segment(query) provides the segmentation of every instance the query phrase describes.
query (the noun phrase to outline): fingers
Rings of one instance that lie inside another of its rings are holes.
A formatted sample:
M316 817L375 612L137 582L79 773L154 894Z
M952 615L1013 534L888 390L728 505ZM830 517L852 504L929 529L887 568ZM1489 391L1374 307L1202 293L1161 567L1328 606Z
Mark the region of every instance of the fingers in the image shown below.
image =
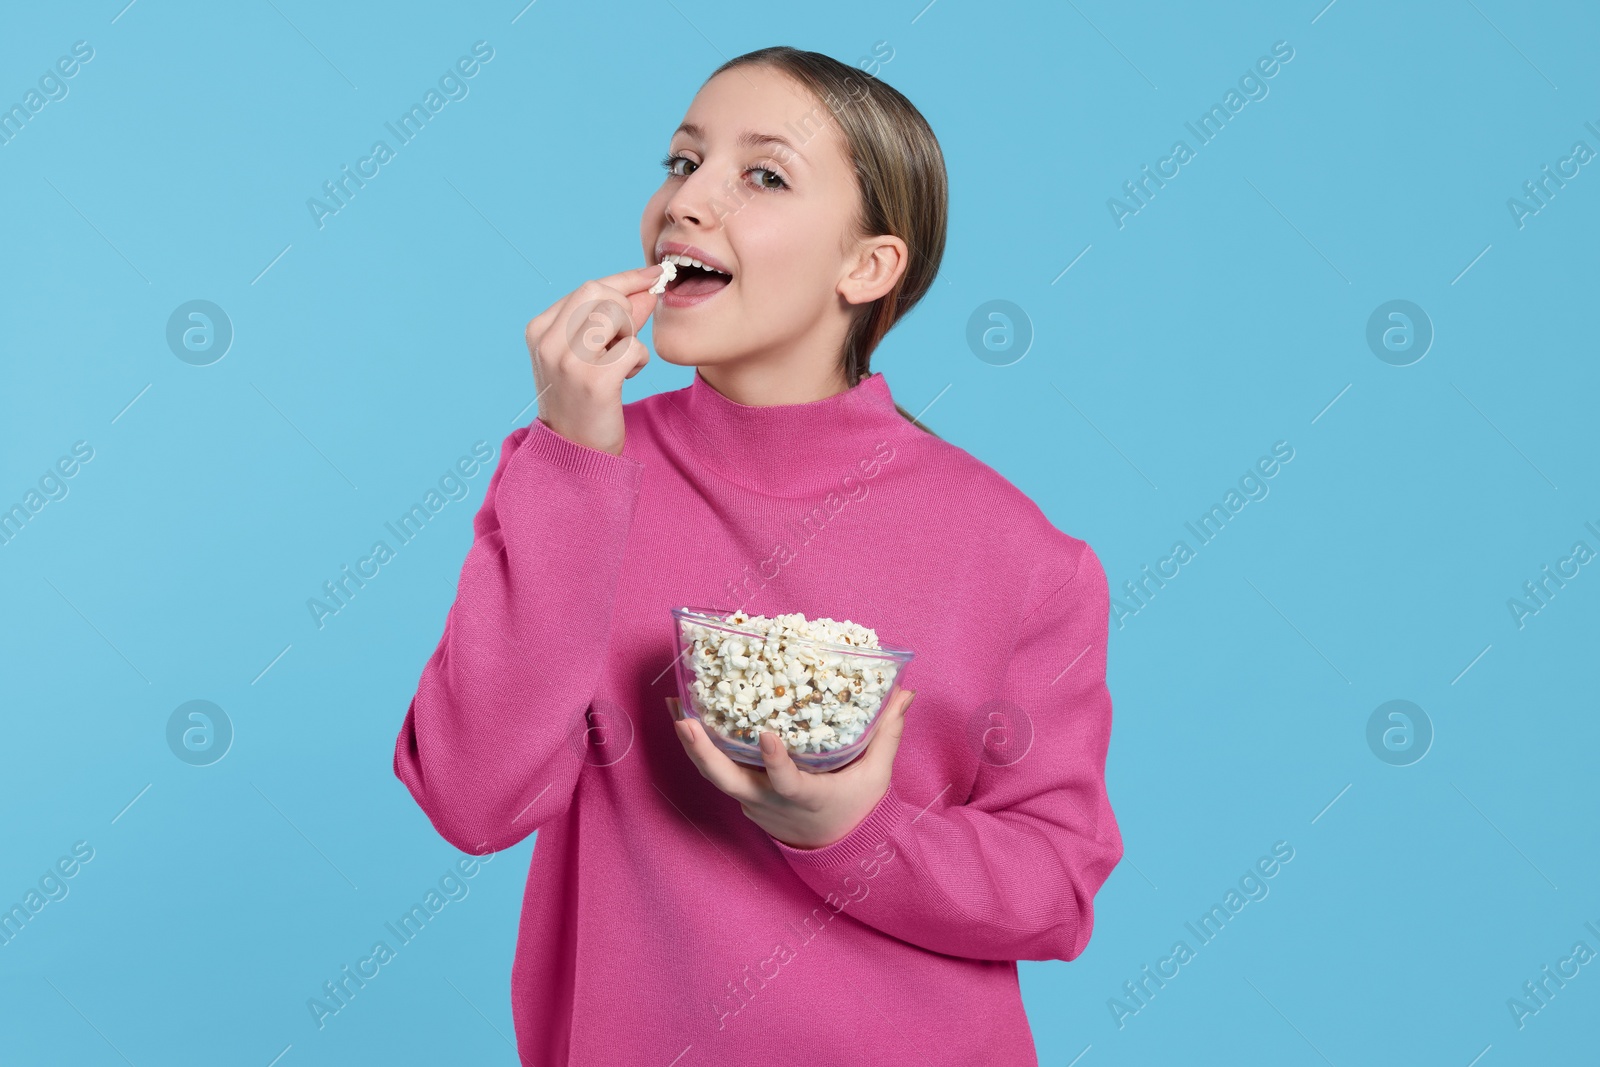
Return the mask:
M624 354L622 362L632 367L624 376L625 379L630 379L643 369L650 359L650 354L648 348L634 337L630 342L629 350Z
M629 294L640 292L649 288L659 279L661 272L660 264L655 264L624 271L595 280L597 284L616 289Z
M734 761L716 747L706 734L702 724L692 716L686 715L675 723L675 730L683 747L701 774L721 791L743 803L756 803L762 795L757 778L759 773Z
M610 348L620 336L637 334L655 309L658 297L648 292L660 275L659 266L646 266L585 282L532 319L525 329L525 338L531 351L541 346L553 357L570 344L569 335L583 333L584 347L591 351ZM624 315L601 315L598 321L591 313L605 304L614 304ZM615 361L603 357L587 359L592 363L608 364ZM573 316L585 312L584 322L575 322ZM602 326L598 334L590 329L593 325ZM558 333L568 344L556 342Z
M588 282L579 289L578 293L590 292L584 299L610 299L627 309L634 334L641 330L657 305L658 295L648 292L660 277L661 271L658 265L621 272Z
M898 690L892 704L883 713L886 717L879 726L866 752L858 762L887 777L898 749L904 729L906 712L915 694L915 690Z
M637 367L637 353L632 350L638 334L654 310L658 297L646 292L630 294L599 282L585 282L564 301L557 315L546 326L547 346L555 335L560 335L559 349L573 353L587 364L619 369L619 380Z
M634 332L640 330L653 312L659 297L649 291L661 277L661 267L657 264L621 272L598 279L589 284L598 286L630 309Z
M791 757L786 747L776 733L764 729L760 735L760 750L771 788L782 797L791 800L798 800L808 784L802 776L807 773L800 770Z
M666 697L666 703L675 720L675 730L681 743L701 774L725 793L741 802L741 807L770 800L772 794L792 803L804 805L806 795L814 786L811 775L797 765L777 734L766 730L761 732L759 747L766 774L762 774L731 759L711 742L699 720L684 714L678 698ZM863 762L879 745L876 735Z
M626 297L615 290L587 283L574 293L572 305L552 327L552 331L561 333L565 350L589 366L613 368L621 362L634 337L633 311Z

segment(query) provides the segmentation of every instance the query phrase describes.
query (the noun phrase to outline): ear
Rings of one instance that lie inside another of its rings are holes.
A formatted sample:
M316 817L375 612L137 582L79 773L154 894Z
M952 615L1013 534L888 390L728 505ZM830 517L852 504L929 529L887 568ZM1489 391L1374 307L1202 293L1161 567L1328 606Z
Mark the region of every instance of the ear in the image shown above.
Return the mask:
M890 234L861 239L847 273L839 283L838 292L849 304L868 304L882 297L892 290L902 276L908 264L908 248L903 240Z

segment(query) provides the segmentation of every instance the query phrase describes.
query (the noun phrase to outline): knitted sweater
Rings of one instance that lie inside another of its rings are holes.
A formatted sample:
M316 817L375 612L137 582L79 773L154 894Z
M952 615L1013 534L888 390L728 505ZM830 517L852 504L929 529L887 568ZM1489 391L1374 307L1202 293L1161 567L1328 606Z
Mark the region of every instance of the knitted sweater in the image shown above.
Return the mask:
M1088 544L1056 529L1024 494L966 451L922 431L900 415L881 372L842 393L814 402L753 408L727 399L703 380L624 405L626 440L620 457L570 442L537 419L507 436L481 508L441 640L425 666L398 738L393 768L442 837L469 854L503 850L536 832L510 983L521 1062L555 1065L1037 1064L1014 961L1076 959L1091 937L1094 896L1123 853L1103 777L1112 717L1106 674L1109 598L1103 566ZM821 849L794 849L769 835L696 770L677 738L664 697L676 695L674 605L846 619L874 628L883 644L916 652L899 683L916 691L885 796L849 835Z

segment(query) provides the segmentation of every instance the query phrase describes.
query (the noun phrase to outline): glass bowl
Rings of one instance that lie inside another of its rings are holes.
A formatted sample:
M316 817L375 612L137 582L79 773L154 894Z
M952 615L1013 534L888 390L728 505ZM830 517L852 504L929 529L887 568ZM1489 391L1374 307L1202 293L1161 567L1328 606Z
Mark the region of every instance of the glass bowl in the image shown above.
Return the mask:
M831 668L831 675L857 684L848 688L844 699L819 687L809 696L824 709L856 708L860 721L846 724L834 738L801 742L768 718L764 728L772 728L787 745L791 759L804 771L823 772L841 768L862 755L875 733L882 709L898 690L898 676L913 657L912 651L889 648L869 649L811 639L784 638L784 648L807 665L815 680L818 668ZM697 679L713 686L718 680L709 660L697 654L697 647L720 649L729 638L743 643L745 654L755 652L759 660L766 641L761 631L722 621L734 611L703 607L673 607L677 648L675 667L682 714L699 719L709 739L732 760L755 767L764 767L755 725L739 726L733 719L741 709L736 703L734 715L726 715L701 697ZM756 692L746 706L756 710L763 698ZM773 688L788 688L786 678ZM782 697L767 698L781 703L770 713L781 707Z

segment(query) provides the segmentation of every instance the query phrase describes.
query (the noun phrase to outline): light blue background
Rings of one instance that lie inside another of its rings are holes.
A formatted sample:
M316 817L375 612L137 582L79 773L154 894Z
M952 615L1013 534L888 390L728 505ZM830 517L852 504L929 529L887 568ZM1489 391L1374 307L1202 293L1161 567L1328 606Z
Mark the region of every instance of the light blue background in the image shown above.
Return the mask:
M854 61L889 42L883 76L922 108L943 142L952 182L951 236L940 281L874 357L900 403L1004 474L1103 558L1114 592L1156 560L1278 440L1296 450L1269 487L1112 638L1109 786L1128 852L1099 895L1094 939L1076 962L1022 963L1025 998L1043 1063L1546 1064L1592 1055L1600 1028L1600 964L1591 963L1520 1030L1505 1003L1598 926L1596 650L1600 566L1590 564L1519 630L1506 602L1600 524L1594 323L1600 164L1590 164L1520 230L1505 203L1600 123L1599 15L1579 3L1225 4L744 3L321 5L292 0L226 5L115 0L13 7L0 38L0 103L10 106L78 39L96 54L0 153L4 223L0 505L9 506L80 439L95 456L0 554L5 667L0 904L15 900L80 839L96 856L0 955L0 1062L29 1064L512 1063L508 973L531 839L501 854L321 1032L304 1005L455 861L391 771L392 746L423 664L439 638L487 472L320 631L304 605L480 439L493 446L534 412L523 324L579 281L641 263L637 225L669 136L702 79L726 57L778 42ZM456 100L320 231L304 206L479 39L496 51ZM1295 859L1123 1029L1106 1006L1280 839ZM1295 58L1120 230L1105 202L1157 158L1279 40ZM204 769L180 763L164 739L168 715L191 698L219 703L237 732L226 758ZM179 361L164 342L168 315L193 298L219 303L237 332L226 358L202 368ZM1425 359L1396 368L1367 348L1367 317L1392 298L1419 303L1437 332ZM1391 698L1417 702L1437 733L1420 763L1388 766L1366 744L1368 715ZM966 346L968 316L994 298L1023 307L1036 336L1023 360L995 367ZM690 372L653 359L624 399L685 386Z

